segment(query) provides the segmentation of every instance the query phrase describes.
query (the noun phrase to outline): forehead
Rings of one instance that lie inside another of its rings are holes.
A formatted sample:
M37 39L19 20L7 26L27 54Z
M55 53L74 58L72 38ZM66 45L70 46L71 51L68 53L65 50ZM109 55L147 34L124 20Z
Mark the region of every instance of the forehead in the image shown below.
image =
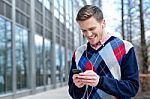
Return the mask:
M100 22L99 22L94 18L92 17L84 21L80 21L78 22L81 29L85 29L97 26L97 24L98 26Z

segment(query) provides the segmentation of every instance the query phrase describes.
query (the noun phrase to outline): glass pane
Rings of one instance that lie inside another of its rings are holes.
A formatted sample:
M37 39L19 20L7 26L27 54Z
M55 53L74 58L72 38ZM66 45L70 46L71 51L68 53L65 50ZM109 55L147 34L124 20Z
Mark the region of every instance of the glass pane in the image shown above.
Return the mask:
M72 8L72 4L71 0L69 2L69 9L70 13L69 11L70 17L72 17L72 11L73 13Z
M69 12L69 0L66 0L66 5L65 10L66 8L66 14L70 13Z
M64 18L61 14L60 17L60 22L64 23Z
M45 42L45 56L46 68L47 72L46 70L46 84L51 84L51 72L52 74L51 67L51 57L50 59L51 52L50 54L51 50L50 51L51 47L51 43L50 40L46 39L45 38L44 44Z
M69 50L67 52L67 58L68 68L69 66L68 70L70 70L71 65L72 53L72 52L73 51Z
M61 7L63 7L64 3L63 5L64 1L65 0L60 0L58 1Z
M11 54L12 56L11 52L12 54L12 50L11 46L12 48L11 41L12 41L11 36L11 23L8 21L7 21L0 17L0 94L7 93L12 91L12 63L11 65L12 61L12 57Z
M59 13L57 9L54 9L54 16L59 19Z
M48 9L50 10L50 0L44 0L44 6Z
M61 78L62 76L62 81L65 82L66 81L65 76L66 76L65 73L66 72L65 65L65 49L62 45L61 50L61 59L62 67L61 68L62 74Z
M60 68L61 70L60 66L61 68L60 64L61 65L60 63L61 59L60 60L61 56L61 52L59 44L56 44L56 82L60 82L61 80L60 75L61 77L60 72Z
M58 0L54 0L54 8L55 6L58 10L59 7Z
M37 0L42 3L43 0Z
M16 40L16 59L17 75L17 89L22 89L27 88L27 67L29 67L28 64L29 66L28 57L29 53L28 48L28 34L27 30L24 29L17 26L16 29L16 36L15 34L16 38L15 36Z
M35 42L36 56L35 55L36 59L35 57L36 71L36 86L41 86L45 83L43 81L44 79L44 75L43 71L44 73L43 64L43 53L42 55L43 51L42 53L43 49L43 37L39 35L35 35Z
M62 7L61 6L59 10L61 14L64 14L64 11Z

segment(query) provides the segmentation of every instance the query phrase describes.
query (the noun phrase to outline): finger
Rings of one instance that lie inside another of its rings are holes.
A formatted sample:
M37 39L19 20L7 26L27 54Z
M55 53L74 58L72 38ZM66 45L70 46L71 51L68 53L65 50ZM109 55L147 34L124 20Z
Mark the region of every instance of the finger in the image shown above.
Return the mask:
M77 78L79 74L74 74L72 78L73 80Z
M91 73L81 73L83 74L79 74L79 76L95 76L97 74Z
M86 85L92 86L96 86L98 82L95 80L82 80L82 82Z
M82 79L82 82L85 83L95 83L96 81L97 80L86 79Z
M79 81L75 82L75 85L79 88L83 87L85 84L83 83L84 82Z
M79 83L80 84L82 82L80 78L77 77L73 79L73 81L75 84Z
M84 83L80 83L78 86L78 88L80 88L84 86Z
M97 74L95 72L90 70L91 71L86 71L82 73L79 73L80 76L82 76L86 75L93 76Z
M87 70L83 73L96 73L92 70Z
M89 79L90 80L94 80L98 77L94 75L81 75L83 76L78 76L79 79L83 79L88 80Z

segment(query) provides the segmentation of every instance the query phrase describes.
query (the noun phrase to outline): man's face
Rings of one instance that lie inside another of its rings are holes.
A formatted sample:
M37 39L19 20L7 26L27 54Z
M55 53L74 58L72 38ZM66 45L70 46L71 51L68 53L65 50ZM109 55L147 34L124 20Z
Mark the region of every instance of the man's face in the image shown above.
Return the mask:
M99 22L94 18L92 17L84 21L79 21L79 25L81 30L83 33L83 34L87 39L91 45L94 45L100 41L102 37L104 29L103 29L105 25L105 21L103 20Z

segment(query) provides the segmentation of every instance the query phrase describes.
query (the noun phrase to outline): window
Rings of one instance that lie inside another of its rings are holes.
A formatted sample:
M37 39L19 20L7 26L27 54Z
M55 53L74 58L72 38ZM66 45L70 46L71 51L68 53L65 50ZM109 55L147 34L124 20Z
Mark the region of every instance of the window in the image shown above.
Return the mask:
M54 0L54 8L55 6L58 10L59 6L58 0Z
M44 41L45 45L44 43L45 47L45 58L46 72L46 84L51 84L51 74L52 72L51 69L52 71L51 66L51 57L50 59L51 51L51 44L50 40L46 39Z
M43 29L42 25L41 25L37 23L35 24L36 32L37 33L41 35L42 35L43 31Z
M16 26L16 36L15 34L16 38L15 36L16 40L16 62L17 78L17 89L20 89L18 90L22 89L27 88L27 69L28 71L27 67L29 67L29 62L28 57L29 53L28 48L28 34L27 30L24 29L20 27Z
M60 17L60 22L64 23L64 18L61 14Z
M70 70L72 57L72 51L69 49L68 48L67 54L67 58L68 70Z
M43 0L37 0L42 3Z
M37 11L35 11L35 15L36 21L37 21L41 23L42 23L43 19L41 18L43 18L42 14Z
M0 14L4 15L5 16L10 19L12 18L12 9L11 5L10 5L6 3L2 0L0 0Z
M6 13L5 14L7 18L11 19L12 17L12 10L11 12L12 8L10 5L6 4L5 7L6 5Z
M11 65L12 61L12 49L11 40L12 42L11 35L11 23L8 21L7 21L0 17L0 47L1 45L0 50L0 94L10 92L12 91L12 63Z
M35 10L40 10L38 11L42 12L42 0L35 0L35 6L37 9Z
M0 14L4 15L4 1L0 0Z
M44 6L48 9L50 10L50 0L44 0Z
M23 11L25 13L29 15L30 14L30 10L29 12L30 7L29 2L28 4L26 0L16 0L16 7Z
M12 3L12 0L5 0L7 1L11 3Z
M45 17L50 20L52 20L52 12L49 10L45 9Z
M56 81L57 83L61 81L61 73L60 72L61 68L60 64L61 66L61 54L60 45L58 44L57 43L55 49L56 47Z
M65 49L62 45L61 47L61 66L62 76L61 77L63 82L67 81L66 80L65 77L66 75L65 74L66 70L65 65Z
M65 6L64 5L64 0L58 0L61 7Z
M44 74L43 59L43 53L42 55L43 51L43 37L39 35L36 34L35 37L35 46L36 52L35 50L36 56L35 57L36 71L36 86L40 86L44 85L44 80L43 82L44 78Z
M65 77L66 79L65 71L66 73L65 69L66 71L65 66L65 48L64 47L59 45L60 44L56 44L56 81L57 83L61 82L65 82L66 81Z
M59 11L56 9L54 9L54 15L58 20L59 18Z
M28 28L29 26L29 18L22 13L18 10L16 10L16 22Z

